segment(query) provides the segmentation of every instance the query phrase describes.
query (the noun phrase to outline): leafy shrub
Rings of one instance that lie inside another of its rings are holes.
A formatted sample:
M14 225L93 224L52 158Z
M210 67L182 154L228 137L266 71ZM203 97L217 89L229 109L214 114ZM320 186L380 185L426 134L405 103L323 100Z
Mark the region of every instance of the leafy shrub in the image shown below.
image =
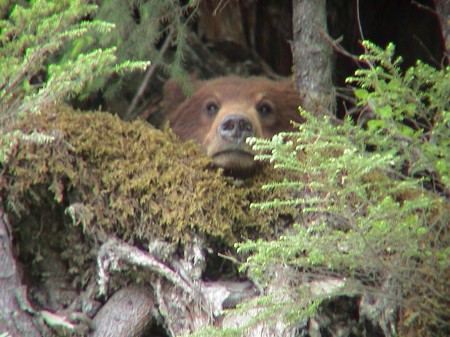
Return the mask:
M33 0L26 6L15 5L6 8L6 12L1 15L6 18L0 21L1 32L0 39L2 47L0 51L0 61L2 68L0 83L1 116L19 113L36 112L42 107L81 93L84 88L95 81L96 85L90 87L91 92L100 89L112 74L128 72L137 69L142 69L147 66L148 62L119 63L115 54L116 48L112 46L106 50L98 48L87 53L76 52L76 46L71 42L94 32L101 35L108 35L116 26L105 21L85 19L95 13L98 7L86 0L68 1L53 1ZM74 49L62 56L58 54L69 46Z
M240 268L261 284L270 284L282 265L306 275L309 281L341 277L342 284L325 293L306 292L304 281L290 289L290 299L280 305L278 293L259 300L259 308L268 307L264 320L282 316L287 322L294 323L300 318L312 316L323 300L345 295L382 297L389 306L399 310L398 331L390 331L394 335L441 335L449 330L449 292L447 284L450 274L450 239L448 231L450 204L447 197L449 189L449 68L438 70L420 62L403 74L399 67L400 59L393 60L394 48L390 44L385 50L365 41L366 53L360 57L369 65L367 69L357 71L348 81L360 85L354 90L360 106L371 114L365 128L358 126L349 118L336 127L326 119L319 119L304 111L300 111L306 120L297 132L280 134L270 140L256 139L251 140L255 149L264 153L257 159L271 162L275 168L296 177L268 184L263 188L290 190L293 198L269 200L252 205L262 211L296 206L299 212L294 230L273 241L249 241L236 245L238 252L250 255Z
M450 191L450 154L447 150L450 146L449 130L450 122L449 102L450 88L450 75L449 68L438 70L420 61L415 66L410 68L403 74L399 67L402 61L401 57L394 58L394 45L389 43L385 51L371 43L366 41L364 46L368 52L360 58L369 65L368 69L357 70L354 76L347 79L348 82L358 83L359 87L354 92L361 106L365 106L377 116L367 123L368 128L367 134L373 137L378 147L378 152L395 150L402 160L397 162L403 166L397 170L410 175L414 175L419 172L426 173L428 179L433 179L433 189L440 188L448 195Z
M97 11L97 6L86 0L71 1L67 0L56 1L33 0L22 5L9 1L3 2L1 7L0 36L0 62L2 69L0 76L0 124L4 126L9 125L16 119L26 116L31 113L38 113L43 108L80 94L84 91L94 92L103 86L113 74L124 74L148 66L149 62L119 62L115 53L117 49L113 46L106 49L96 48L84 53L77 51L75 41L90 34L107 35L115 28L114 24L98 20L87 20ZM20 131L5 130L2 126L1 133L3 143L12 145L18 137L24 137ZM53 138L35 132L30 139L39 142L49 141ZM0 147L0 163L5 161L10 148L7 144Z

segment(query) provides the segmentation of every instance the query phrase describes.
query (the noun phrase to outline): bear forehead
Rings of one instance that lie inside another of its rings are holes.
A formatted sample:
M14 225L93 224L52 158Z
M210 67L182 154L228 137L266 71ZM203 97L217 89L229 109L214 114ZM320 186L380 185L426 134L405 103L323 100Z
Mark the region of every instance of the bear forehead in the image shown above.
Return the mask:
M224 100L255 99L259 99L265 97L276 99L279 97L276 93L280 91L282 85L276 82L260 78L250 78L246 79L234 77L229 77L225 78L221 78L204 82L199 86L195 92L195 96L207 98L212 96Z

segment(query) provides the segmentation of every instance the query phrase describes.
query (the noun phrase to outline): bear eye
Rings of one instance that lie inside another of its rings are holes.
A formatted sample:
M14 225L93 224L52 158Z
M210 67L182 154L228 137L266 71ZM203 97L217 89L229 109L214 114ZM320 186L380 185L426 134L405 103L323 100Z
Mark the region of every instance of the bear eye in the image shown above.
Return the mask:
M274 109L272 105L270 103L263 101L264 102L260 102L256 107L256 109L258 112L262 117L266 117L273 113Z
M215 116L217 113L219 109L219 104L216 102L208 102L206 105L205 110L207 115L211 117Z

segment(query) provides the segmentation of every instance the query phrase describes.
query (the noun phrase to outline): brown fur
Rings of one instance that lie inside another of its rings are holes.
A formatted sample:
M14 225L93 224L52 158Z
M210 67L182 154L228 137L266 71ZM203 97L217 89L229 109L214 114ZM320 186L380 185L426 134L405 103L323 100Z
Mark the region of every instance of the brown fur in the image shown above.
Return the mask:
M288 80L274 81L260 77L245 78L233 77L224 77L215 79L194 83L194 95L186 99L182 93L181 89L170 80L164 89L165 102L169 123L173 131L183 140L192 139L200 143L216 165L232 172L243 173L251 171L255 165L253 158L254 153L248 144L243 141L230 140L223 136L219 130L226 116L231 115L244 118L252 124L248 127L252 136L270 138L278 132L292 130L291 120L302 122L298 112L298 106L302 103L298 93ZM208 114L208 107L213 103L219 107L216 114ZM265 114L260 112L262 104L269 108L270 112Z

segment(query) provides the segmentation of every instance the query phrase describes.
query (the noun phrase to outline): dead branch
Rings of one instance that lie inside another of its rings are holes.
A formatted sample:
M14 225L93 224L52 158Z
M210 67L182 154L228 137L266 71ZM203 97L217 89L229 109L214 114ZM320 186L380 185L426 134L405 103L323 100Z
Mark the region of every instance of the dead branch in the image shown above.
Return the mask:
M116 271L122 271L127 266L139 266L144 269L163 277L182 290L194 299L194 292L190 285L174 271L159 261L153 256L135 247L117 239L110 239L100 247L99 253L97 258L98 274L99 278L98 282L100 289L100 294L106 294L110 277L110 273Z

